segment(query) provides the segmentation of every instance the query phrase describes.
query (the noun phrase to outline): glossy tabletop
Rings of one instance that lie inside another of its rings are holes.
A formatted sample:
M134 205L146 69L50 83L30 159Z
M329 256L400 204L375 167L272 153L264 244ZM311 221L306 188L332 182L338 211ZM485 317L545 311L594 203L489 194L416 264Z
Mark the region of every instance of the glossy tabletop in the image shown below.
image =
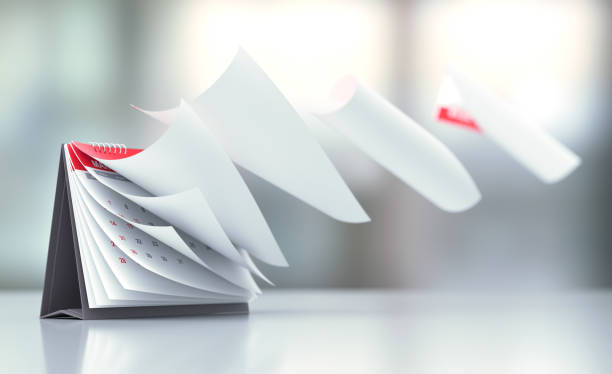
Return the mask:
M523 374L612 373L612 292L581 292L546 294L451 294L384 291L359 291L267 290L253 305L249 316L229 316L92 321L62 320L38 320L41 292L0 292L0 373L231 373L519 373Z

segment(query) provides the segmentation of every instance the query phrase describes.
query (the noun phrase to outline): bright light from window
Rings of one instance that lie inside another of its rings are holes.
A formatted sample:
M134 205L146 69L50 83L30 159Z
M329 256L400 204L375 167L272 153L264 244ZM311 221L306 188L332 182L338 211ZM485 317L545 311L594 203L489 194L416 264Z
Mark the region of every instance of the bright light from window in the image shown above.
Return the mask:
M327 95L337 79L349 73L355 74L362 79L384 89L389 50L388 41L390 33L385 24L387 7L367 2L329 4L308 2L285 5L278 3L267 4L246 2L237 4L203 4L190 12L183 31L184 49L191 51L189 64L193 67L185 71L186 77L201 89L205 87L203 82L211 83L227 64L237 44L242 45L256 60L294 104L309 105L312 98Z
M423 5L416 17L418 21L414 38L428 47L419 50L424 71L431 73L428 77L439 76L446 64L455 65L505 98L517 104L519 109L532 114L544 126L573 137L584 131L583 125L589 115L584 96L584 83L591 80L595 70L600 67L596 48L602 22L596 8L592 4L579 2L498 2L470 1L442 5L435 3Z

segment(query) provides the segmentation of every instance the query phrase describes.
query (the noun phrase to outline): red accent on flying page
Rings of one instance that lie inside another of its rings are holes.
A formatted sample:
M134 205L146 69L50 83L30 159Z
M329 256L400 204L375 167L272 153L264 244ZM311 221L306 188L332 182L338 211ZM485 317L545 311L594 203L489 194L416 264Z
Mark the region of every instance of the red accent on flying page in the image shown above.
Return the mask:
M483 132L480 128L472 118L463 110L458 108L440 107L438 113L438 120L461 126L477 132Z

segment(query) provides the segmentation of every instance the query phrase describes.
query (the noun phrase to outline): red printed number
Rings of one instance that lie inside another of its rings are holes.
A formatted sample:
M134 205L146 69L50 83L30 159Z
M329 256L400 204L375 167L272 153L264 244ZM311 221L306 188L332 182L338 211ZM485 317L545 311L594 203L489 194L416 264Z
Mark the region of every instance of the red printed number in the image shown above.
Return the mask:
M122 257L119 257L120 263L126 263L126 259Z
M125 237L121 235L119 236L121 240L125 240Z

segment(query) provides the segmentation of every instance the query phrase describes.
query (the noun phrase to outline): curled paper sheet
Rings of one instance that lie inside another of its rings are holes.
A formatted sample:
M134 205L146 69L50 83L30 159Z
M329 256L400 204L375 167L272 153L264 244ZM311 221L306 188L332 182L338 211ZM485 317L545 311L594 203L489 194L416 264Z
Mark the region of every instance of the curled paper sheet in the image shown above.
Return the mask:
M257 267L246 250L242 249L239 249L240 253L243 257L245 261L250 272L258 277L270 285L274 286L275 284L266 277Z
M443 81L437 103L438 113L438 119L466 127L481 132L490 138L520 163L545 183L555 183L565 178L580 165L581 161L577 155L555 139L531 120L517 111L463 74L453 69Z
M221 226L235 245L245 249L260 260L276 266L287 266L287 263L262 214L248 188L232 162L221 146L189 105L182 102L174 122L158 140L141 152L129 157L117 159L108 159L94 153L88 154L156 196L171 195L198 188L201 192Z
M246 262L233 245L221 226L208 203L204 198L201 191L196 188L174 194L162 196L154 196L132 183L127 183L104 175L90 165L91 158L85 155L79 148L87 150L87 146L81 143L75 143L74 148L71 144L68 148L73 153L95 180L115 193L133 202L149 211L198 240L208 245L227 258L239 264L246 266ZM172 240L167 236L160 236L158 230L165 225L139 228L148 234L164 242L170 247L188 249L182 238L174 231L171 236ZM138 222L129 222L134 225ZM96 196L102 196L99 192Z
M325 113L318 115L322 120L336 129L370 157L433 203L442 209L451 212L463 211L472 207L480 200L481 195L473 180L460 162L449 149L420 126L378 94L360 84L355 78L349 76L340 81L331 94L335 103L334 107Z
M104 245L107 241L105 235L100 228L89 221L85 220L84 215L90 215L81 199L77 197L75 207L75 212L79 219L85 222L85 226L77 230L85 237L87 245L81 247L87 249L83 258L90 267L94 265L98 272L87 272L83 274L87 283L87 277L95 286L95 278L100 278L99 282L102 286L94 287L95 299L95 304L101 304L98 296L113 299L113 303L117 303L117 299L130 300L119 303L133 306L133 301L138 300L140 304L172 304L177 302L194 303L202 302L197 298L204 297L212 302L220 295L187 286L169 279L160 277L135 263L129 270L121 266L117 266L113 259L125 255L121 250L111 245ZM227 295L221 298L230 301L240 300L233 296Z
M261 293L259 288L248 274L248 270L245 269L228 261L219 261L216 256L207 256L205 262L199 257L185 244L172 227L167 227L151 226L135 222L131 222L132 225L150 236L159 240L187 258L204 267L208 270L235 285L255 293ZM80 191L80 196L85 196L91 200L96 200L95 195L89 193L84 183L75 180L75 184ZM107 210L109 214L113 212L105 208L98 202L100 206ZM207 262L211 262L211 259L215 264L209 266ZM122 219L116 216L117 219Z
M180 255L177 251L175 256L180 256L183 261L183 265L178 272L177 265L173 264L174 268L164 266L157 262L147 261L143 256L139 256L133 253L127 244L121 240L114 242L121 251L136 263L150 271L168 279L172 279L181 284L220 295L229 295L241 297L250 296L252 292L234 285L210 271ZM114 238L118 237L116 228L102 223L112 220L113 215L106 211L99 205L87 194L82 195L83 206L91 213L92 221L96 223L102 230L107 238ZM158 248L162 251L170 252L174 250L160 245Z
M140 223L125 217L112 207L108 206L101 197L104 196L110 197L111 190L103 191L104 186L98 182L93 182L83 174L79 174L77 188L79 189L83 188L82 194L86 193L95 200L109 212L115 215L116 219L126 222L177 251L184 256L197 263L221 277L238 286L256 293L262 293L249 274L245 260L244 260L239 264L232 261L215 251L195 251L189 247L185 240L176 230L173 226L155 225ZM116 195L113 200L118 201L120 195L115 193ZM243 261L245 263L244 268L242 264ZM208 229L204 225L204 230Z
M198 188L177 194L158 197L152 196L126 179L109 170L95 169L93 160L77 148L88 146L81 144L66 144L66 148L70 156L71 163L76 172L74 180L78 190L84 188L87 194L106 210L115 216L117 221L129 223L128 228L132 229L136 228L154 238L235 285L259 294L261 290L250 275L252 273L260 278L261 274L244 249L238 252L222 229ZM136 213L127 214L130 201L137 204ZM166 217L181 228L178 232L175 227L168 224ZM140 195L122 194L124 190L134 191ZM194 242L199 240L201 244L206 243L206 249ZM197 234L189 236L188 231L194 232ZM137 203L144 200L145 204ZM179 216L178 212L184 213Z
M369 218L301 118L265 73L244 50L240 49L226 70L211 87L193 101L193 107L224 146L232 160L242 167L335 219L353 223L368 222ZM177 108L164 111L150 111L133 107L170 126L176 115Z

